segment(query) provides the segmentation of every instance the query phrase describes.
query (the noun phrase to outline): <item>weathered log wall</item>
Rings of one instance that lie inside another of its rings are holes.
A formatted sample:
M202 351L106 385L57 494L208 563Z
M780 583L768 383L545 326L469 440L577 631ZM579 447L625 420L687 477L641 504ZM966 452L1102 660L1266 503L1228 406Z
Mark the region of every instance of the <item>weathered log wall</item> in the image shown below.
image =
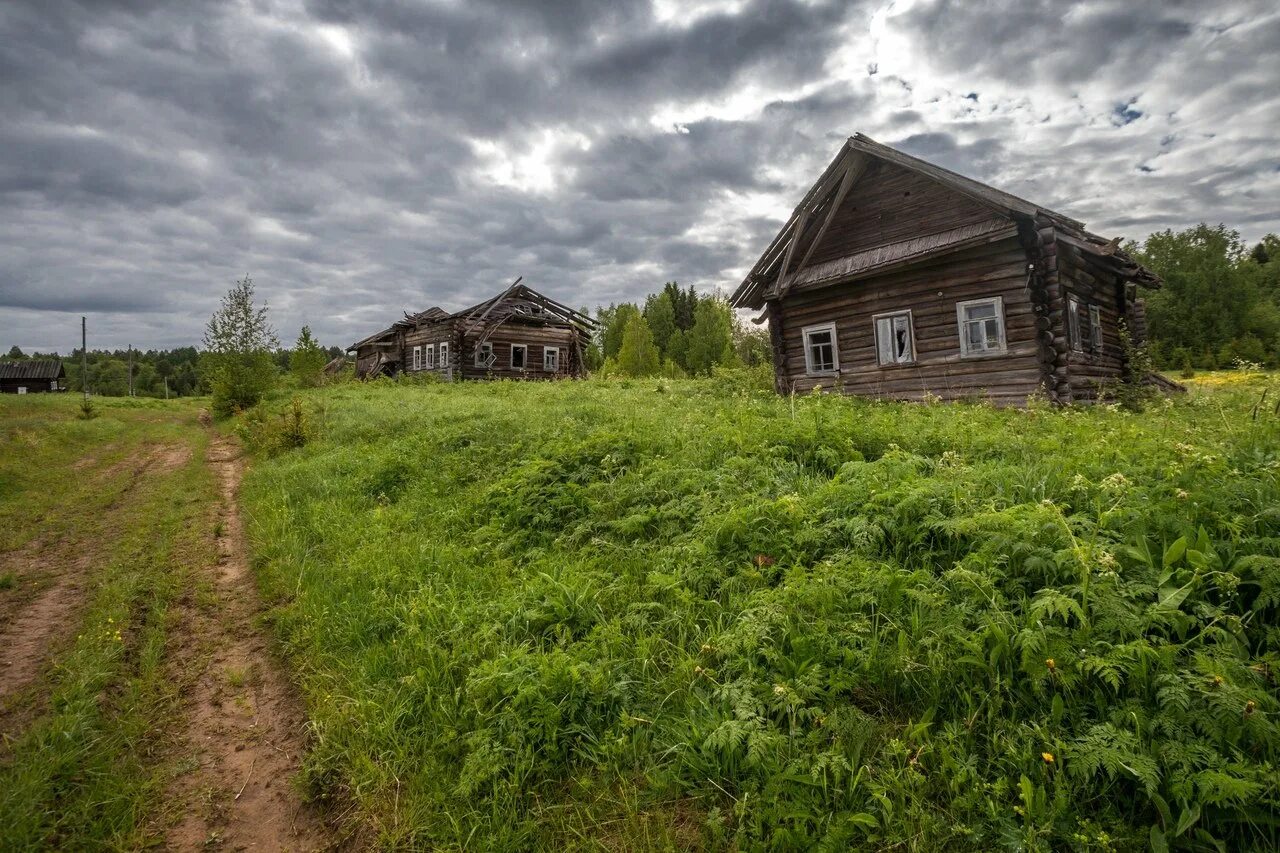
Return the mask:
M981 397L1002 404L1021 404L1040 387L1044 375L1037 335L1037 319L1028 287L1028 250L1013 237L890 273L814 291L792 294L774 307L771 318L777 356L782 369L784 391L806 392L817 385L851 394L890 399L919 399L930 394L946 399ZM957 302L995 296L1003 298L1007 352L1000 354L961 358ZM884 366L878 364L872 315L907 309L913 313L916 361L912 364ZM802 328L826 322L836 322L840 370L837 376L811 376L806 373Z
M471 379L501 378L512 379L551 379L582 375L582 368L576 352L576 334L573 328L554 326L536 326L512 324L500 327L487 337L487 342L492 344L496 362L488 368L477 367L475 363L476 348L481 336L477 333L468 334L461 342L455 362L462 378ZM512 344L524 344L527 348L526 368L522 370L511 366ZM544 351L547 347L559 350L558 370L552 372L544 370Z
M1080 401L1096 399L1101 388L1122 380L1125 374L1126 356L1120 335L1120 322L1129 312L1125 285L1114 272L1104 269L1090 259L1089 255L1070 245L1061 244L1059 267L1065 296L1075 296L1079 303L1081 335L1084 339L1082 350L1069 349L1067 354L1074 399ZM1087 337L1089 326L1089 308L1092 304L1099 308L1102 332L1102 347L1094 351ZM1067 325L1064 317L1063 330Z
M1074 394L1069 367L1069 343L1065 325L1066 307L1059 269L1059 247L1052 222L1041 216L1034 221L1019 222L1020 241L1027 251L1028 265L1028 292L1036 318L1037 358L1041 366L1041 387L1051 402L1062 404L1071 403Z

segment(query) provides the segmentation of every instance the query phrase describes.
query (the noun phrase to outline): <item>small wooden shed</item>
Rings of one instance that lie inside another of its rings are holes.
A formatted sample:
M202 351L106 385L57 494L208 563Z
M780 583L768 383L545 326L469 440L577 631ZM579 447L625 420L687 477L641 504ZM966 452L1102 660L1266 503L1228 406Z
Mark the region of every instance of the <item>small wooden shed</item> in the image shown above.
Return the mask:
M387 328L351 345L348 350L356 359L356 377L362 378L409 373L433 372L445 379L552 379L585 376L585 346L597 324L592 319L533 290L517 279L510 287L490 299L453 314L437 307L414 314L407 314Z
M1038 390L1057 403L1094 399L1105 385L1127 376L1122 324L1137 343L1145 339L1145 318L1139 289L1159 286L1159 279L1120 250L1119 243L1088 232L1082 222L855 134L844 145L732 296L734 306L763 311L756 321L769 323L777 391L784 393L822 387L851 394L894 399L985 397L1002 404L1020 404Z
M65 391L64 381L66 375L63 363L56 359L31 359L25 360L0 361L0 393L20 394Z

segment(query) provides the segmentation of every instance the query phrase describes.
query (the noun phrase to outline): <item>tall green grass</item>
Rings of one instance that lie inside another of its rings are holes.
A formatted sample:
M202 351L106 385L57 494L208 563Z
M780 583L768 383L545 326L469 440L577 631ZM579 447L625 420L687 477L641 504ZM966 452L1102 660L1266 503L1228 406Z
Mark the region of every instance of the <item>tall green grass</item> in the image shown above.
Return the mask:
M1280 665L1280 420L1258 401L1267 378L1202 391L1136 415L1107 408L1003 411L980 405L896 405L815 395L785 400L729 374L714 380L340 387L306 397L321 437L255 465L245 494L261 576L302 677L316 735L306 768L312 786L345 799L382 845L474 849L585 848L900 849L1237 849L1277 845Z

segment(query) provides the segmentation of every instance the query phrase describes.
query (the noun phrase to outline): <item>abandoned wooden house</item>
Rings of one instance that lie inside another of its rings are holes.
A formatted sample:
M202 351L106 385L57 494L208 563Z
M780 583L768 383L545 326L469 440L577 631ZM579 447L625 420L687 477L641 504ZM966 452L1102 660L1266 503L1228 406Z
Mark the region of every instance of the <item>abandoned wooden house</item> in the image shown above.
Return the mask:
M25 394L30 393L53 392L64 390L65 370L63 363L56 359L32 359L28 360L0 361L0 393Z
M356 357L356 377L362 378L409 373L433 372L445 379L552 379L585 376L584 349L597 324L592 319L533 290L517 280L499 295L454 314L437 307L405 316L386 329L357 342L347 349Z
M1145 338L1145 314L1138 288L1158 287L1159 279L1119 249L1119 240L1107 240L1086 231L1083 223L883 145L859 134L849 139L732 296L735 307L763 310L756 322L769 322L777 391L784 393L822 388L887 399L986 398L1001 404L1022 404L1038 390L1057 403L1095 399L1103 387L1127 377L1123 327L1138 344Z

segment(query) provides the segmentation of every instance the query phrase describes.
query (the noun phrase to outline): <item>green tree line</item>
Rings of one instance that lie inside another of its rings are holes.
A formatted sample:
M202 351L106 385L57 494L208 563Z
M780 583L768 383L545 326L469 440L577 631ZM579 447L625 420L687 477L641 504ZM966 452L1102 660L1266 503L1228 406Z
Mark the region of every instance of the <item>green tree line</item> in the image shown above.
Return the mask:
M265 328L245 327L246 320L257 315L265 325L265 309L253 306L251 281L246 292L242 281L228 295L234 306L228 315L226 302L217 314L216 333L212 339L207 333L204 348L185 347L163 350L88 350L88 389L93 395L118 397L129 395L130 362L132 366L133 396L162 398L213 394L217 401L226 400L228 412L235 407L247 408L287 373L301 386L319 385L324 365L344 352L340 346L321 347L308 326L303 327L293 348L280 348L273 338L263 335ZM81 391L84 360L78 347L65 357L55 351L26 353L15 345L7 351L6 360L61 359L66 372L65 387L73 391Z
M150 397L165 397L167 384L169 396L188 396L200 393L197 365L199 355L196 347L181 347L167 350L136 350L132 352L134 395ZM100 350L90 349L87 356L89 390L95 394L105 396L127 396L129 392L129 374L130 354L128 350ZM66 372L65 387L77 391L82 388L83 360L81 348L75 348L66 357L56 352L34 352L28 355L15 345L7 353L7 360L46 359L62 360Z
M589 368L607 375L642 376L662 375L672 377L710 375L714 367L753 366L769 361L767 330L742 324L726 300L715 294L699 294L693 286L683 290L677 282L667 282L661 290L648 296L642 304L627 302L597 309L598 332L587 358Z
M1210 369L1230 367L1241 360L1273 367L1280 364L1280 237L1270 233L1249 249L1238 232L1220 224L1213 227L1203 223L1181 231L1167 230L1150 234L1143 243L1129 245L1136 258L1163 279L1162 288L1142 294L1147 304L1149 351L1156 366L1167 369Z

